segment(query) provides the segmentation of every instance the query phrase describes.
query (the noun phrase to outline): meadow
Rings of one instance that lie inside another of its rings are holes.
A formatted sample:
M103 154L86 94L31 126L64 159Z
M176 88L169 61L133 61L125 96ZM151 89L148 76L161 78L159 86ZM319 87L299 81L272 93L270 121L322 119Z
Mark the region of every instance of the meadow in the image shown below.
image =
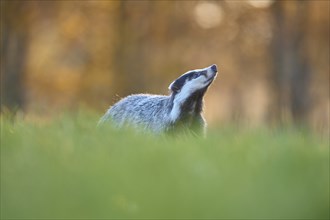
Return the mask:
M329 219L329 137L321 137L305 129L288 128L244 128L234 125L224 125L210 130L207 138L193 138L185 136L177 138L155 137L148 135L137 134L131 131L117 131L108 126L97 128L98 114L80 112L75 114L67 114L50 120L40 121L27 120L23 117L13 120L6 116L1 115L1 219L28 218L32 219L61 218L92 219L102 218L107 219L129 218L152 219L160 218L191 219L224 218L257 219Z

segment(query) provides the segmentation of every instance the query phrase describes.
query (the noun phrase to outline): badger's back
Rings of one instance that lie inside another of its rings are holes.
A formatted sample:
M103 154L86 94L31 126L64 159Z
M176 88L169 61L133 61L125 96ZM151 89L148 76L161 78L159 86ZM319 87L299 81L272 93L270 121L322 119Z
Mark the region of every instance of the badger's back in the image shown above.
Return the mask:
M110 108L101 120L102 122L106 121L110 119L118 127L122 127L127 125L132 126L144 128L145 130L149 130L153 131L157 133L162 132L168 127L169 121L168 115L171 110L171 104L169 96L156 95L142 94L137 94L135 95L131 95L124 98L119 101Z

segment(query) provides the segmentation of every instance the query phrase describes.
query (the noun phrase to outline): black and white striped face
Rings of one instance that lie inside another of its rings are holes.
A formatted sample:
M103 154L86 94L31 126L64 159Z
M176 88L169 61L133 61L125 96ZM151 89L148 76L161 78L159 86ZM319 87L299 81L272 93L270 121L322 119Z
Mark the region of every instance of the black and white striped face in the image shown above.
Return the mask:
M200 90L205 89L212 83L215 78L217 74L217 66L214 64L204 69L200 69L189 71L181 76L170 84L169 89L173 92L177 94L177 93L187 96L185 95L191 94L195 92Z

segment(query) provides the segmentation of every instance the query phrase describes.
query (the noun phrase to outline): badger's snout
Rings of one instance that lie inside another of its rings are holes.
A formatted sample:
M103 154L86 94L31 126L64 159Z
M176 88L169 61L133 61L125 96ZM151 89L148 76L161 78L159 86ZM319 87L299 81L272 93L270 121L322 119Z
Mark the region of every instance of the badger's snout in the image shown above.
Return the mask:
M216 77L217 73L217 66L218 65L215 64L211 65L211 66L207 68L207 82L211 81Z
M217 66L218 65L214 64L210 66L210 68L215 74L217 71Z

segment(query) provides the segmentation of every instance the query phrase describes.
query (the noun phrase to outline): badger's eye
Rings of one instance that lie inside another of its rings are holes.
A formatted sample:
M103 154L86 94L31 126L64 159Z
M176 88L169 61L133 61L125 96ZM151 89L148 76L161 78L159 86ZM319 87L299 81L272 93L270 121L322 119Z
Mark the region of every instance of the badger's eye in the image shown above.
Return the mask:
M199 77L201 75L200 72L196 72L198 73L195 73L193 77L194 79Z

